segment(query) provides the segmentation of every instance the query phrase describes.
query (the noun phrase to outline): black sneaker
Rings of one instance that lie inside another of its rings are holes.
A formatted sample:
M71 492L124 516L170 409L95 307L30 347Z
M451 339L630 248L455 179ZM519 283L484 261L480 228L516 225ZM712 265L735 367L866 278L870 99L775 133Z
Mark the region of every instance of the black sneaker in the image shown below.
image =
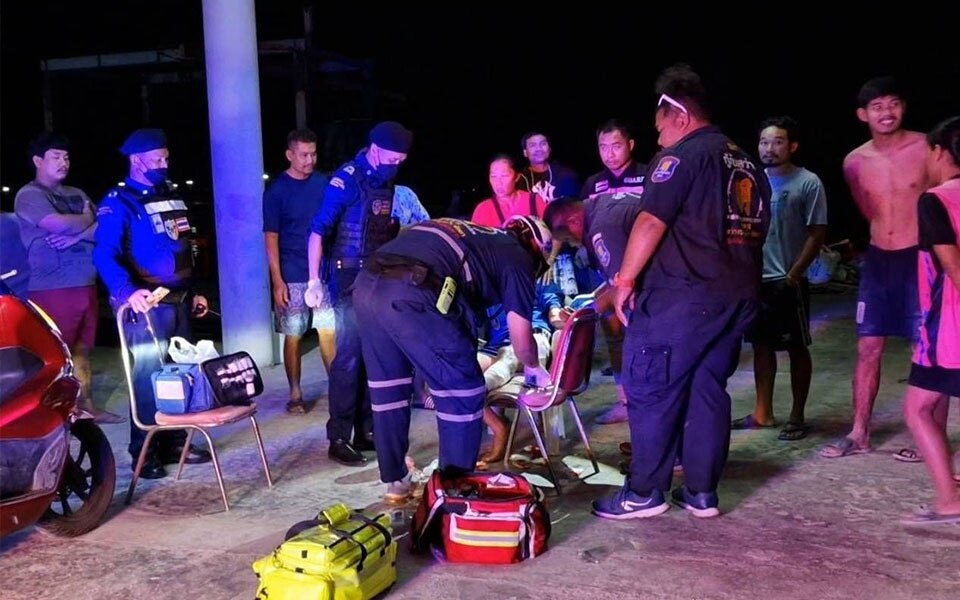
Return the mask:
M339 439L331 442L328 454L329 458L334 461L347 466L361 466L367 463L367 458L355 448L346 440Z
M649 496L643 497L629 489L628 480L617 494L592 501L592 513L600 517L620 520L652 517L666 512L671 507L665 500L662 492L654 489Z
M691 512L694 516L702 518L707 518L719 516L720 512L718 506L718 495L714 492L702 492L693 494L684 485L676 488L672 492L672 501L679 506Z

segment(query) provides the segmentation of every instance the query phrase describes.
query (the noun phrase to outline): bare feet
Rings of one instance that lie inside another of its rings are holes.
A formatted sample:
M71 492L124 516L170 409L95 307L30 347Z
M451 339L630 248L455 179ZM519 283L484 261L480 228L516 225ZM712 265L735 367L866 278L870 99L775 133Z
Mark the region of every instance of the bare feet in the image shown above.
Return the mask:
M503 460L505 453L506 440L504 435L503 443L498 443L498 440L495 438L491 446L482 452L478 461L478 466L482 463L485 466L491 463Z
M507 438L509 432L507 422L492 409L488 407L484 409L483 420L484 424L492 430L493 434L493 438L489 447L482 452L477 463L477 468L481 470L486 468L487 464L498 461L503 459L505 453Z

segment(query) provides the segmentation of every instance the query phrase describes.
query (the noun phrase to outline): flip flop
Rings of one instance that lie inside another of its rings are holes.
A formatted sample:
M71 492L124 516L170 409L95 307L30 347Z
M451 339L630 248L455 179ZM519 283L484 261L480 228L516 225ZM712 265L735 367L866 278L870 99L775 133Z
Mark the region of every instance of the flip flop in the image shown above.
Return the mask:
M819 455L824 458L839 458L853 455L873 453L873 449L871 446L863 447L857 446L855 442L849 438L844 437L829 443L820 449Z
M809 426L803 423L787 422L780 431L778 435L778 439L784 441L796 441L805 438L809 432Z
M916 449L910 448L903 448L892 454L893 458L902 462L915 463L923 462L923 457Z
M732 421L731 426L731 430L749 430L756 429L773 428L777 426L776 422L768 425L761 424L756 421L752 414Z
M929 508L922 507L918 511L901 519L901 523L909 525L934 525L941 524L960 523L960 513L956 514L941 514Z

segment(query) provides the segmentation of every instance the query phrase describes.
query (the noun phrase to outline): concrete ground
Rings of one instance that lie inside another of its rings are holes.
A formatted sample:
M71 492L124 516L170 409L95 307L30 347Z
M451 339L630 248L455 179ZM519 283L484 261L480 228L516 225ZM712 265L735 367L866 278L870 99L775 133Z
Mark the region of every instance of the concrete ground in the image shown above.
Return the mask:
M847 432L850 412L850 376L855 353L851 293L814 295L814 377L807 416L814 432L800 442L778 442L775 429L734 433L726 472L720 490L722 518L700 521L677 509L651 520L614 522L589 515L589 500L614 489L598 483L616 481L617 444L628 436L626 425L596 426L591 422L613 397L612 380L598 374L580 402L595 448L609 468L596 482L570 482L562 498L548 497L554 528L547 554L522 564L497 568L442 564L408 553L405 539L401 541L398 581L388 598L662 598L935 599L960 598L960 526L908 527L898 522L901 516L930 501L932 494L924 466L895 461L890 454L910 442L899 411L909 365L909 350L904 343L892 343L885 357L883 379L875 413L875 453L834 460L820 459L816 451L827 440ZM187 466L183 480L142 481L130 508L121 503L130 475L126 425L105 425L118 459L117 495L108 520L81 539L58 539L32 528L3 540L0 546L0 597L6 599L253 598L257 582L249 564L274 548L289 525L312 516L323 506L342 500L357 508L376 504L382 494L374 463L358 470L340 466L326 459L325 400L307 417L285 414L285 382L282 368L263 369L268 391L257 402L276 486L266 489L249 426L238 423L216 433L232 510L225 514L210 465ZM97 399L113 411L125 412L126 395L117 350L103 348L95 356ZM747 347L730 386L735 417L752 410L752 355ZM417 463L426 463L436 455L436 430L431 413L415 411L412 440ZM316 351L307 356L306 393L322 399L327 387ZM789 405L789 365L783 356L776 391L777 417L786 418ZM564 449L571 455L580 451L573 434ZM950 431L960 430L955 407Z

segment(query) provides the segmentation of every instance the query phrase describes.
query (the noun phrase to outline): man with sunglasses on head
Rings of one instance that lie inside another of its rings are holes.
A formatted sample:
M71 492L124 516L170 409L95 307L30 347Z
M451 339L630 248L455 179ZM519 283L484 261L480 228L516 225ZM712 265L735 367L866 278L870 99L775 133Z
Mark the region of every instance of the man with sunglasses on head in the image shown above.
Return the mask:
M654 119L662 151L649 163L640 215L635 219L619 271L613 278L615 308L626 326L623 383L627 397L633 458L629 476L617 494L593 501L593 513L603 518L624 519L651 517L669 510L665 494L670 489L675 457L680 453L685 483L672 492L673 502L699 517L719 516L717 487L729 450L731 400L725 385L737 366L743 335L757 314L763 244L769 223L770 188L760 166L711 123L705 91L699 76L686 65L674 65L661 74L655 85L660 98Z

